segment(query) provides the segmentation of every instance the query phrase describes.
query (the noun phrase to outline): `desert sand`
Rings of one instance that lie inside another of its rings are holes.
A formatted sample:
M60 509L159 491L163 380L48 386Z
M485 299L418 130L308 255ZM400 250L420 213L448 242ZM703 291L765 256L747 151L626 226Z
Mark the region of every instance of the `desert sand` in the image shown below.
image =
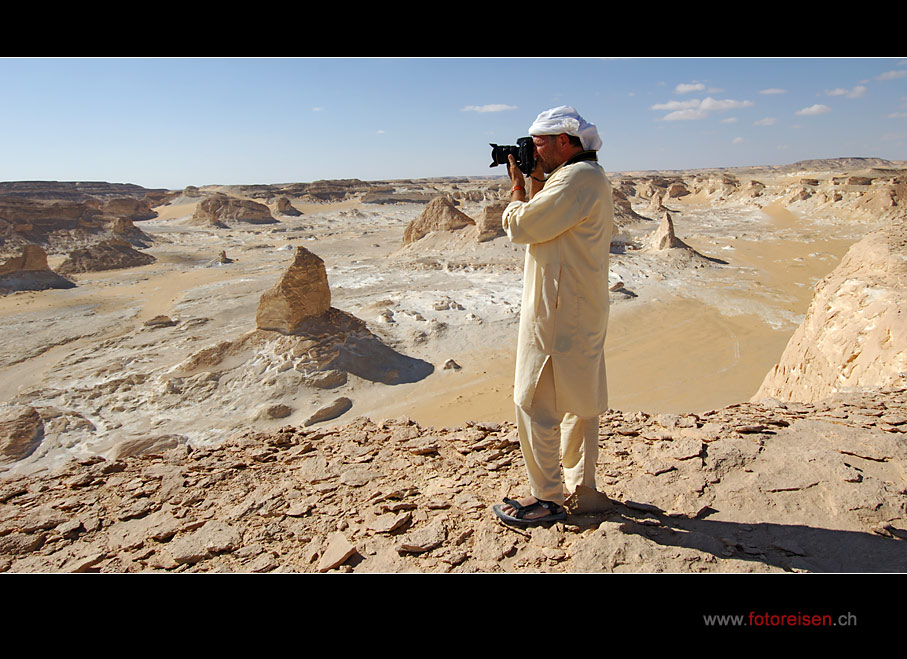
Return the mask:
M154 387L166 387L167 373L196 351L253 330L258 299L289 264L294 246L302 245L324 260L334 306L361 318L382 340L401 353L435 366L426 379L387 387L354 377L341 392L354 403L347 417L394 418L404 415L425 426L453 426L467 420L501 422L513 418L512 382L523 251L502 237L478 244L465 230L433 233L412 244L400 244L405 227L425 209L419 203L371 204L355 199L324 203L290 199L302 214L270 225L235 225L228 228L200 227L191 221L202 194L155 207L158 217L136 224L156 242L147 252L158 258L154 265L74 275L75 290L22 292L0 298L0 316L9 330L0 341L0 393L4 402L43 401L67 409L66 388L90 388L98 379L142 373L143 407L109 403L103 420L122 434L173 433L201 443L212 442L254 420L264 428L303 421L328 399L324 394L238 390L225 397L216 421L200 411L196 393L175 404ZM611 408L624 411L700 412L749 399L776 361L811 301L813 285L832 270L848 247L869 230L870 223L823 215L817 219L775 200L719 205L701 192L669 200L675 230L689 246L718 264L637 250L613 250L611 268L613 279L625 285L614 292L606 348ZM656 229L658 212L652 218L614 230L641 244ZM260 407L286 403L294 413L278 420L260 419ZM88 453L112 442L106 433L71 447ZM149 330L143 324L160 314L181 321L175 327ZM459 208L475 218L487 202L460 201ZM243 199L243 189L210 186L203 193L226 192ZM478 181L472 187L496 193L500 183ZM444 192L443 182L411 186ZM51 269L63 260L63 254L50 254ZM233 262L214 263L221 249ZM434 309L446 300L453 300L455 308ZM442 368L452 358L460 369ZM52 462L62 457L48 450Z
M788 211L749 211L745 223L698 229L699 218L711 216L708 207L682 204L674 222L686 240L703 253L728 260L729 268L706 278L700 271L671 268L664 274L659 263L647 263L627 277L627 290L644 285L646 293L634 299L615 294L606 347L611 405L616 410L699 411L746 399L755 391L785 345L811 298L812 285L832 269L863 227L853 231L850 238L825 238L826 229ZM157 315L216 315L225 290L237 291L228 305L241 304L250 316L244 324L235 316L225 327L252 329L256 296L288 265L290 244L302 244L325 259L335 305L374 323L385 301L400 305L411 273L388 269L394 261L446 257L445 246L398 255L403 227L422 210L420 205L404 205L388 213L359 203L297 205L305 214L299 218L283 219L279 230L230 231L228 236L185 228L196 204L189 202L158 207L159 218L140 223L145 232L168 242L149 250L160 259L156 264L131 269L78 275L76 291L25 292L0 298L0 317L14 322L27 314L43 313L61 324L72 310L92 306L92 315L128 318L128 323L100 331L101 337L136 328ZM499 421L512 419L512 380L522 252L511 247L502 257L512 265L508 271L474 282L456 272L423 271L413 274L427 304L448 295L460 302L470 299L465 313L439 313L437 317L484 316L487 310L506 304L507 320L472 326L479 341L447 336L431 351L456 360L464 369L451 374L438 370L425 381L399 391L360 393L356 414L381 418L406 415L425 425L450 425L466 419ZM7 401L36 381L44 365L53 367L56 349L39 363L22 362L2 369L3 399ZM774 227L794 224L811 242L771 234ZM236 261L228 266L210 266L221 247ZM508 247L496 244L476 251L476 259ZM367 219L348 219L342 214L358 209ZM622 255L613 255L612 270L622 271ZM50 257L51 268L64 257ZM294 230L294 224L312 229Z
M0 403L4 410L39 409L44 417L43 440L24 458L5 463L1 475L12 480L73 475L73 458L88 469L106 460L123 461L174 450L207 452L250 447L250 437L292 437L279 447L299 446L367 424L370 435L455 439L504 437L505 452L514 450L512 384L524 252L502 236L479 243L473 227L432 233L408 245L401 243L405 229L425 210L425 202L376 203L359 194L328 202L289 196L300 216L277 215L275 199L250 186L207 186L187 195L175 192L155 207L157 217L134 223L154 241L145 251L157 259L148 266L71 275L75 289L16 292L0 297ZM728 186L726 172L612 174L616 190L624 191L635 215L619 217L611 253L611 312L606 348L611 413L603 423L603 442L624 436L621 427L636 420L650 428L701 428L716 413L730 429L750 426L720 411L749 403L775 365L810 306L816 284L832 272L851 246L900 215L902 208L865 208L863 188L852 194L838 179L855 173L830 163L827 170L800 171L796 167L734 171L737 181ZM337 387L311 387L302 344L289 350L256 334L256 311L262 296L286 271L298 246L323 259L333 307L364 321L370 333L402 363L424 366L417 379L389 384L354 371ZM490 202L501 198L501 179L396 182L398 193L450 196L465 215L476 218ZM272 224L201 225L192 219L199 201L216 192L267 203L277 221ZM506 494L520 489L519 463L508 461L482 491ZM647 246L667 211L683 248L655 250ZM311 560L292 565L305 570L330 552L327 530L310 545ZM683 497L665 490L660 505L697 517L703 508L678 503ZM348 403L343 414L306 426L313 415L342 397ZM645 489L614 478L610 484L637 502ZM124 563L107 555L81 567L123 570ZM673 197L651 182L662 178L682 183L686 191ZM455 488L456 477L448 470L433 483L443 492ZM718 563L709 570L749 570L751 565ZM802 561L802 569L837 569L830 563ZM67 257L63 252L48 254L51 270ZM444 566L479 569L474 562L444 562ZM420 569L391 562L370 569ZM618 442L610 459L620 462L627 455ZM667 562L657 569L686 569L688 564ZM819 181L803 194L805 176ZM898 174L881 168L888 182ZM575 569L599 569L576 561Z

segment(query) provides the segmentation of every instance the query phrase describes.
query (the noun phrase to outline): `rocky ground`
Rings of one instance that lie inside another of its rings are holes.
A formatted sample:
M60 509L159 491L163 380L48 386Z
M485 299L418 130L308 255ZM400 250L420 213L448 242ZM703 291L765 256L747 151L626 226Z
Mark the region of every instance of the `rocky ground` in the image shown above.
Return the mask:
M695 173L638 173L613 176L618 217L611 262L613 331L609 330L609 376L618 393L600 428L599 492L583 491L570 501L568 522L524 531L497 524L489 508L504 497L525 495L525 477L511 417L508 352L519 310L521 255L484 220L499 197L498 182L340 182L156 192L140 203L108 198L121 189L56 187L34 201L0 200L0 230L11 250L31 238L47 251L51 268L98 239L124 241L155 256L149 265L73 274L74 288L12 293L0 301L5 331L0 338L0 570L7 572L272 571L443 572L891 572L905 569L907 396L899 368L885 369L884 383L863 379L835 386L835 344L878 345L883 349L855 351L893 364L905 354L900 314L877 315L872 304L837 304L834 341L798 337L801 346L830 346L824 394L799 403L817 383L797 381L796 350L781 363L786 388L756 402L747 402L798 326L822 327L821 310L806 315L814 284L831 272L849 246L881 227L902 227L907 197L902 171L888 163L862 161ZM259 325L264 299L304 245L322 258L331 291L320 290L318 308L331 318L288 334ZM901 229L871 272L837 270L824 280L832 295L846 283L850 301L900 300L904 242ZM40 213L60 198L64 231ZM862 373L880 370L850 351L849 370ZM459 202L426 217L441 194ZM865 261L857 245L845 268Z
M274 433L245 432L226 438L218 446L192 449L184 444L169 450L113 460L96 457L70 462L51 473L5 480L0 487L0 570L11 572L328 572L849 572L895 572L907 569L907 480L907 388L847 394L817 404L749 403L697 415L606 414L600 425L601 458L597 471L600 493L583 489L567 503L571 513L566 522L525 530L498 524L489 507L505 496L521 495L524 477L515 430L510 424L471 423L454 429L426 429L405 418L376 422L363 418L336 428L307 429L287 426Z

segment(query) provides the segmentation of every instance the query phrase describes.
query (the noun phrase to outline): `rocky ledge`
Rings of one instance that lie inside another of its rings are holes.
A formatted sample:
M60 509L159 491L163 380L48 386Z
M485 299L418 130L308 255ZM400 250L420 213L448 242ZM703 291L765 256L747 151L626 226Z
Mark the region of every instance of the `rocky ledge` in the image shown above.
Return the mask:
M54 472L0 481L0 571L9 572L636 572L897 572L907 570L907 493L902 482L907 460L907 388L844 393L817 403L750 402L702 414L656 415L611 411L602 417L599 436L598 492L583 489L568 501L568 521L534 529L516 529L497 523L489 508L505 496L522 496L525 479L515 430L511 424L471 423L457 429L426 429L406 419L376 422L362 418L342 427L306 429L288 426L275 433L241 432L216 446L191 448L177 440L170 449L112 459L97 456L69 462Z

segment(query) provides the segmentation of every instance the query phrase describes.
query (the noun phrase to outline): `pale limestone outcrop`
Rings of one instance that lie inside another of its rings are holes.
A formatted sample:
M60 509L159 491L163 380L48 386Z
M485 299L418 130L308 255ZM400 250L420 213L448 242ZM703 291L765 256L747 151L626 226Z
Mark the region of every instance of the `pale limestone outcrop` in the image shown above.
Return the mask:
M476 224L472 219L456 208L450 197L445 195L436 197L429 202L423 212L416 218L410 222L404 233L402 244L408 244L416 241L432 232L457 230Z
M507 204L506 202L492 202L484 207L476 223L478 230L478 241L482 242L506 235L505 234L502 224L502 216Z
M287 197L282 197L277 200L276 212L282 215L287 216L297 217L302 215L302 212L295 208Z
M665 211L659 226L651 237L649 244L649 249L654 250L664 250L674 248L689 248L688 245L676 237L672 219L669 213Z
M8 259L0 268L0 275L5 275L13 272L38 271L48 270L49 268L46 253L40 246L34 245L26 245L23 249L21 256Z
M23 247L22 255L7 260L0 267L0 294L8 294L16 291L33 290L42 290L54 288L63 289L76 287L73 282L51 270L48 265L47 256L44 250L38 245L28 244Z
M267 206L250 200L236 198L220 193L215 193L198 204L192 218L194 223L225 227L237 223L262 224L277 223Z
M287 334L293 334L307 318L319 316L328 311L331 305L331 294L323 259L303 247L297 247L294 261L273 287L261 296L256 317L256 324L259 329L278 331Z
M131 221L139 221L153 219L158 216L157 212L152 209L151 202L147 199L138 199L130 197L108 199L101 208L106 214L117 217L125 218Z
M153 263L157 260L151 255L137 250L124 240L112 239L83 248L73 250L65 261L59 266L58 271L63 274L70 274L102 271L135 267Z
M16 461L28 456L35 450L42 440L44 435L44 426L42 418L34 408L30 406L17 405L0 411L0 465Z
M816 293L803 321L790 340L779 362L767 375L754 399L773 398L803 402L816 401L834 393L852 388L903 386L907 372L907 318L904 314L907 307L907 221L901 219L880 232L871 234L851 247L836 269L816 286Z
M127 217L119 217L112 222L110 228L110 232L114 238L123 240L138 248L145 248L151 246L153 239L147 234L134 225L132 220Z
M626 191L630 186L616 186L612 188L612 198L614 214L614 231L618 231L631 224L642 221L644 222L649 221L649 218L640 215L633 210L631 203Z
M673 199L674 198L679 198L690 194L690 193L685 184L681 182L676 182L669 185L665 193L665 197Z

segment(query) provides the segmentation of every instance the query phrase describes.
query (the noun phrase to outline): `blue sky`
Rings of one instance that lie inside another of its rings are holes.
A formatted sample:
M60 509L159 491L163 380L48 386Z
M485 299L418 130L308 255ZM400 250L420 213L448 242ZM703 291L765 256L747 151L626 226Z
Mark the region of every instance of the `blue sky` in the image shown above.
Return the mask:
M490 142L514 145L540 111L558 105L571 105L598 127L604 143L599 159L609 171L785 164L803 159L854 156L907 160L907 58L569 58L513 59L483 58L216 59L2 58L0 66L0 180L102 180L176 189L189 185L292 182L334 178L384 179L503 174L503 168L490 169Z

